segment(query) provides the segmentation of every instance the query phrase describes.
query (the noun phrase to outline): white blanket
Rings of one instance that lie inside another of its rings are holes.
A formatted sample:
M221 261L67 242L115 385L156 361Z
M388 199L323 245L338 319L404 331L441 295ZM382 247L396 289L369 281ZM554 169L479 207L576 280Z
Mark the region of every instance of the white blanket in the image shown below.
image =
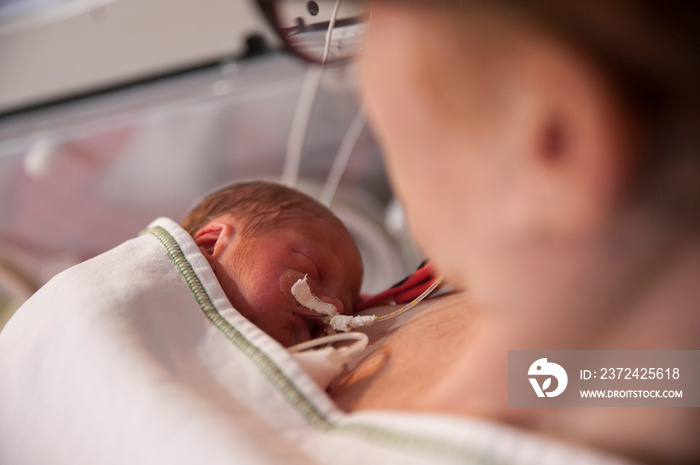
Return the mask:
M347 415L340 411L301 369L282 347L232 309L208 264L189 235L170 219L154 221L148 232L96 258L61 273L34 295L15 315L0 335L0 464L278 464L313 463L346 464L501 463L600 463L594 455L573 455L568 448L487 422L427 414L368 412Z

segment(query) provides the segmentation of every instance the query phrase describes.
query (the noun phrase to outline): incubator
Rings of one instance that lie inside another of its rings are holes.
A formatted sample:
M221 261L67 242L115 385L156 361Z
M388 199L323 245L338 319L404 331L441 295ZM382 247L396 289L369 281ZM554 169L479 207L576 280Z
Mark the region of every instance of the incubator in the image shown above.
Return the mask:
M71 46L83 51L75 71L75 83L48 82L29 93L31 83L5 80L5 89L16 89L14 95L0 94L0 327L18 305L59 271L99 254L138 234L154 218L167 215L177 221L205 194L232 181L256 178L283 180L324 201L342 219L357 242L365 264L364 293L377 293L411 272L422 259L405 228L386 178L377 144L363 118L355 92L355 71L352 65L328 68L322 74L279 52L266 38L271 36L248 2L228 2L231 14L246 21L224 39L198 39L202 43L177 53L168 49L161 58L149 62L139 50L133 50L133 60L113 54L111 77L84 71L95 66L86 44L91 37L75 37ZM117 0L93 8L73 9L71 15L50 15L44 10L9 20L0 17L0 67L7 70L15 64L20 71L30 66L9 53L10 46L33 36L46 37L62 27L79 30L81 21L94 24L98 44L132 8L153 16L146 19L166 31L174 30L181 19L171 13L159 18L154 12L163 11L162 1L140 2ZM298 122L299 104L311 76L319 81L300 140L297 166L289 168L290 136ZM192 12L192 21L206 24L203 2L182 2L177 8ZM190 37L209 36L202 30L183 31L185 38L172 36L175 49ZM231 19L209 18L213 30L221 31ZM210 0L210 15L222 16L222 1ZM50 56L23 57L41 68L40 62ZM46 43L44 53L56 53L57 44ZM335 160L338 154L348 157L341 167ZM76 63L52 63L69 68ZM41 82L39 75L27 80Z

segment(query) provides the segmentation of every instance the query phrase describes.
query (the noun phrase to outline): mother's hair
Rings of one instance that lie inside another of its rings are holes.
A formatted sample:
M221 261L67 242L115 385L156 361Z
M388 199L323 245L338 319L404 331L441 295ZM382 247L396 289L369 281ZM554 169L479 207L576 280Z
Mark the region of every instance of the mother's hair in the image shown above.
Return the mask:
M434 8L438 5L467 12L472 9L506 15L545 32L579 53L601 73L639 134L640 147L635 161L638 175L632 184L634 200L657 205L657 210L675 221L686 222L700 213L700 26L700 2L680 0L463 0L413 0L409 3L420 8Z
M496 0L494 4L504 4L524 15L579 51L599 68L642 133L640 177L636 187L645 200L659 203L664 211L672 210L686 220L689 212L697 212L700 205L700 26L700 2L679 0L591 0L585 1L563 0L517 1L512 0Z

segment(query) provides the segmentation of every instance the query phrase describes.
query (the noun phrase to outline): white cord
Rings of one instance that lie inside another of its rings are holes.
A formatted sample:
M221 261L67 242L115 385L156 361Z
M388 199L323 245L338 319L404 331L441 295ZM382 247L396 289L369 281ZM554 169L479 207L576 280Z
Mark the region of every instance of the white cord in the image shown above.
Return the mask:
M322 59L322 63L325 64L327 60L329 52L332 33L334 27L336 22L337 16L342 0L337 0L332 13L325 39L324 52Z
M322 190L319 200L328 207L331 204L350 157L366 123L366 116L361 106L354 117L348 129L341 142L332 167Z
M304 141L310 119L310 115L319 85L321 76L323 71L323 67L310 66L307 71L302 90L295 111L286 150L285 162L282 177L282 181L286 186L295 187L297 183Z
M302 90L296 107L288 140L282 177L282 183L293 188L297 185L304 142L313 106L318 90L324 66L310 66L307 71ZM322 62L325 63L329 54L332 30L335 25L338 11L342 0L337 0L330 20L328 29L326 33L324 51Z
M348 332L346 333L340 333L309 340L286 349L291 353L294 353L306 350L323 345L342 341L353 340L358 341L351 346L351 354L357 353L365 348L369 342L369 338L365 333L355 332Z

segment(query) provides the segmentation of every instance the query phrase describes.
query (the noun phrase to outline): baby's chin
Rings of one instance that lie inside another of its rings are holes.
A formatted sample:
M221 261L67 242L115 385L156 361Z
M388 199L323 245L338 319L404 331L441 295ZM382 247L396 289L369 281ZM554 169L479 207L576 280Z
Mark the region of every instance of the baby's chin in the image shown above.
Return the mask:
M305 342L311 339L311 331L307 319L302 316L297 314L293 314L290 323L290 340L288 344L284 344L286 347Z

